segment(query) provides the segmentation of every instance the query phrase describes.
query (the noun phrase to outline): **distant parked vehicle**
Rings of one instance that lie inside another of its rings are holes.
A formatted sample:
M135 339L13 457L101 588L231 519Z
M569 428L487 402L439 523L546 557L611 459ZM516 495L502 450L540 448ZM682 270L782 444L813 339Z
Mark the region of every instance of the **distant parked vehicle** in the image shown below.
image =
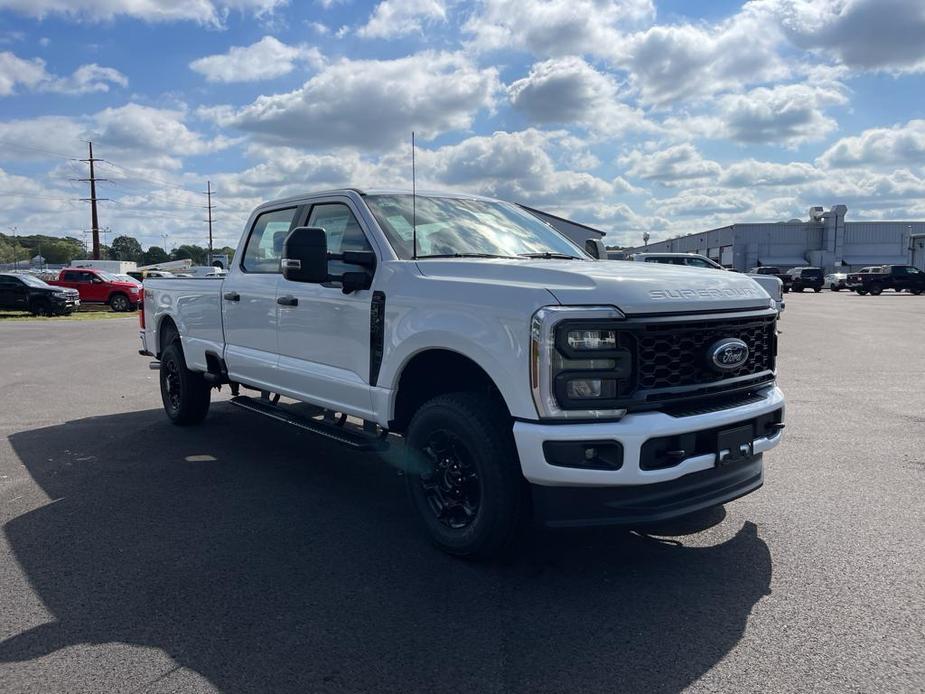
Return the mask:
M789 274L782 271L779 267L773 266L758 266L750 270L748 274L767 275L772 275L778 277L783 283L783 290L785 293L789 292L792 287L792 279Z
M79 292L81 301L85 303L95 303L109 305L114 312L130 311L135 310L139 304L141 287L135 282L120 279L110 273L98 270L83 268L66 268L61 271L57 280L49 280L50 285L75 289Z
M129 274L114 274L115 277L124 281L129 282L136 284L140 287L142 284L142 280L138 279L133 276Z
M820 292L824 284L824 275L822 269L818 267L806 266L793 268L787 273L791 279L793 291L802 292L806 289L811 289L816 292Z
M80 297L76 290L52 286L35 276L27 274L1 273L0 278L0 308L6 309L27 311L35 315L68 315L80 306Z
M914 294L918 295L925 291L925 272L913 266L899 265L885 265L873 269L865 268L858 272L849 274L847 280L847 287L861 295L870 294L874 296L881 294L884 289L892 289L897 292L907 290Z
M847 280L847 273L830 273L824 277L824 286L826 286L832 291L836 292L841 290L847 288L846 282Z

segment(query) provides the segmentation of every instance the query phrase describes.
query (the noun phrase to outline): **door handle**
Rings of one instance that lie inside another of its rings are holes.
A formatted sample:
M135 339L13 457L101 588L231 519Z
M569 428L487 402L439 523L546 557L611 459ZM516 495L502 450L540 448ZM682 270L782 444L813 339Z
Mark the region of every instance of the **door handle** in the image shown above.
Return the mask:
M298 306L298 299L290 295L286 296L282 296L277 298L277 304L284 306Z
M236 292L230 291L224 293L223 298L228 301L235 301L235 302L240 300L240 295Z

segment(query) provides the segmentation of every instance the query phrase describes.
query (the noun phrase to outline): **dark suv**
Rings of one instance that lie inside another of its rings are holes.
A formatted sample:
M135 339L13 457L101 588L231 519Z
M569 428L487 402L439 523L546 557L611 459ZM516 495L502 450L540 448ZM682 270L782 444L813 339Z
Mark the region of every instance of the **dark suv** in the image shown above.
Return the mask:
M789 270L787 274L791 279L791 286L794 291L801 292L808 288L816 292L820 292L824 283L824 274L822 269L818 267L796 267Z
M77 290L51 286L42 280L32 275L26 274L2 273L0 277L0 308L5 309L28 311L36 315L68 315L81 304Z

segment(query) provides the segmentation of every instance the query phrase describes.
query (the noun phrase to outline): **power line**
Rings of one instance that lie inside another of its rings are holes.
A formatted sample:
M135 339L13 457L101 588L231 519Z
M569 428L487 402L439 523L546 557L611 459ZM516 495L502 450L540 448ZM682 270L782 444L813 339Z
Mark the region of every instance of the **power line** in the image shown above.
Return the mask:
M62 153L29 145L25 145L20 143L12 142L4 139L0 139L0 143L7 147L27 151L34 151L51 155L57 158L60 158L71 161L78 161L78 157L73 157L67 154Z

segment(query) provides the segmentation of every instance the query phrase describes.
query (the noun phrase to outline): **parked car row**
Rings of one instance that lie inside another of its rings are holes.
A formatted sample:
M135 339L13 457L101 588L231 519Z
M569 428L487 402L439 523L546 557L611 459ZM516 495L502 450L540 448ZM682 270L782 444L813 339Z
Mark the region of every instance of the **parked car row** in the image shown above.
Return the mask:
M925 289L925 272L913 266L899 265L886 265L863 268L856 273L847 274L846 286L860 295L870 294L875 296L879 295L886 289L890 289L896 292L908 291L916 295L922 294Z

